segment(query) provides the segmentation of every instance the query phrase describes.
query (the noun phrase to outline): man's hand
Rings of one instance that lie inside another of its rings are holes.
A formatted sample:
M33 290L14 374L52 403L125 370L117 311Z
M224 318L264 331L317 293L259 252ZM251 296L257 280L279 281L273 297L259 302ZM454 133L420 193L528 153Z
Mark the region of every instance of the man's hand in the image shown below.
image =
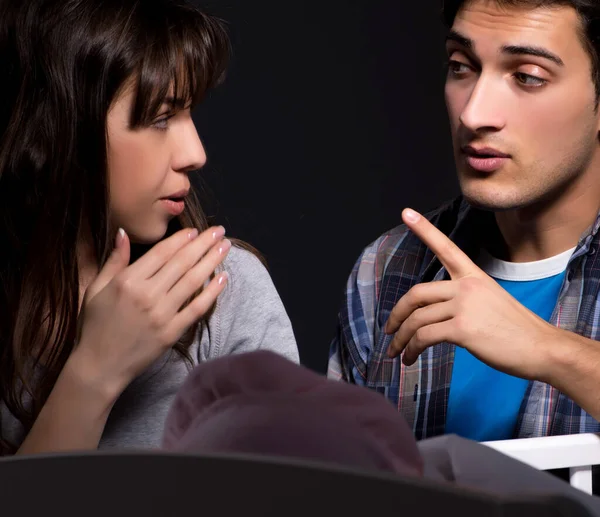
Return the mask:
M549 347L556 346L559 330L540 318L518 302L490 277L479 268L449 239L424 217L408 208L403 213L403 220L412 231L432 250L449 273L451 280L418 284L402 297L392 311L385 328L387 334L395 334L388 351L390 358L403 353L403 362L407 365L412 365L426 348L443 342L449 342L465 348L479 359L494 368L509 374L528 379L545 380L551 367Z

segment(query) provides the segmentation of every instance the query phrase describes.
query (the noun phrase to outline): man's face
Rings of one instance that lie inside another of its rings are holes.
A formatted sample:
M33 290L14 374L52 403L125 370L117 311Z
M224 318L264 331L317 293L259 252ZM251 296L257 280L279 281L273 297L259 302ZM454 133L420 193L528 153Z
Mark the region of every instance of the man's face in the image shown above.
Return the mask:
M581 22L575 10L569 7L537 8L514 8L500 7L492 0L475 0L466 4L457 15L447 42L449 65L445 94L451 125L455 157L461 188L466 199L477 206L495 211L528 207L561 194L589 173L591 161L599 151L600 118L596 109L596 94L591 72L591 58L585 49L581 34Z

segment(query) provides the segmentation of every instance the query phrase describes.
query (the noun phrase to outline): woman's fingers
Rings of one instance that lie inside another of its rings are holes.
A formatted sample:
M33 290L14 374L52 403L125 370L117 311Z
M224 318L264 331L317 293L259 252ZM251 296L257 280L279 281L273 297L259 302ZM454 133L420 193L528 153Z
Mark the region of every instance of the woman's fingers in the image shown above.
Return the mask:
M182 309L172 318L168 328L168 334L175 341L187 329L205 316L214 304L226 285L228 280L228 274L224 272L214 277L208 285L203 289L201 293L192 300L187 306Z
M190 271L203 259L211 249L224 246L222 241L225 231L221 226L204 231L191 242L176 251L170 259L149 279L149 283L151 290L161 296L165 295L168 292Z
M151 249L130 266L127 269L125 273L132 280L139 281L143 281L152 277L172 259L180 250L188 245L198 237L198 230L194 228L187 228L179 231L154 245Z
M183 304L199 290L204 286L216 269L224 260L228 254L231 248L231 242L225 239L213 247L201 260L182 276L170 290L166 293L164 301L165 310L173 314L180 310Z

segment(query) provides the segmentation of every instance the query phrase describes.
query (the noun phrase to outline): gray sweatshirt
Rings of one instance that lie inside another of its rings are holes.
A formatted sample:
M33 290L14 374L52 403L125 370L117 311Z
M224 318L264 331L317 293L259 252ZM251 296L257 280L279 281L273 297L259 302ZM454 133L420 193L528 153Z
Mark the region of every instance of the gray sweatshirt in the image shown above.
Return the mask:
M217 300L217 306L210 318L199 327L198 335L189 350L195 364L226 355L260 349L271 350L280 354L295 362L299 362L298 351L290 320L268 272L256 257L247 251L233 247L224 263L224 268L229 274L228 284ZM114 405L105 428L100 444L99 449L130 448L154 448L160 445L165 419L175 394L189 373L191 368L177 353L170 351L130 384ZM2 435L17 445L25 438L20 425L7 411L4 405L0 404Z

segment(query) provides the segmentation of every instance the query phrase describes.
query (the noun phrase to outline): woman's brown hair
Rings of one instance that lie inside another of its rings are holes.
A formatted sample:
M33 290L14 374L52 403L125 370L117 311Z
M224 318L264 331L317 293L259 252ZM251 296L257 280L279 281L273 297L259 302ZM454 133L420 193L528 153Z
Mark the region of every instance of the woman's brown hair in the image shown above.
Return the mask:
M0 67L3 71L0 108L0 322L0 400L28 431L46 400L77 340L79 301L79 267L76 247L83 237L91 235L98 267L102 267L113 248L116 229L110 226L106 123L107 112L124 86L133 80L136 94L130 122L131 129L152 124L165 97L173 92L177 105L198 105L208 90L218 84L224 76L230 50L228 36L221 22L181 0L7 0L0 3ZM196 227L201 232L209 225L193 192L184 213L169 225L168 235L183 227ZM193 327L175 346L176 352L188 359L187 349L198 329ZM0 432L0 455L13 453L15 449ZM149 249L142 246L132 249L132 260ZM237 246L251 248L236 241Z

